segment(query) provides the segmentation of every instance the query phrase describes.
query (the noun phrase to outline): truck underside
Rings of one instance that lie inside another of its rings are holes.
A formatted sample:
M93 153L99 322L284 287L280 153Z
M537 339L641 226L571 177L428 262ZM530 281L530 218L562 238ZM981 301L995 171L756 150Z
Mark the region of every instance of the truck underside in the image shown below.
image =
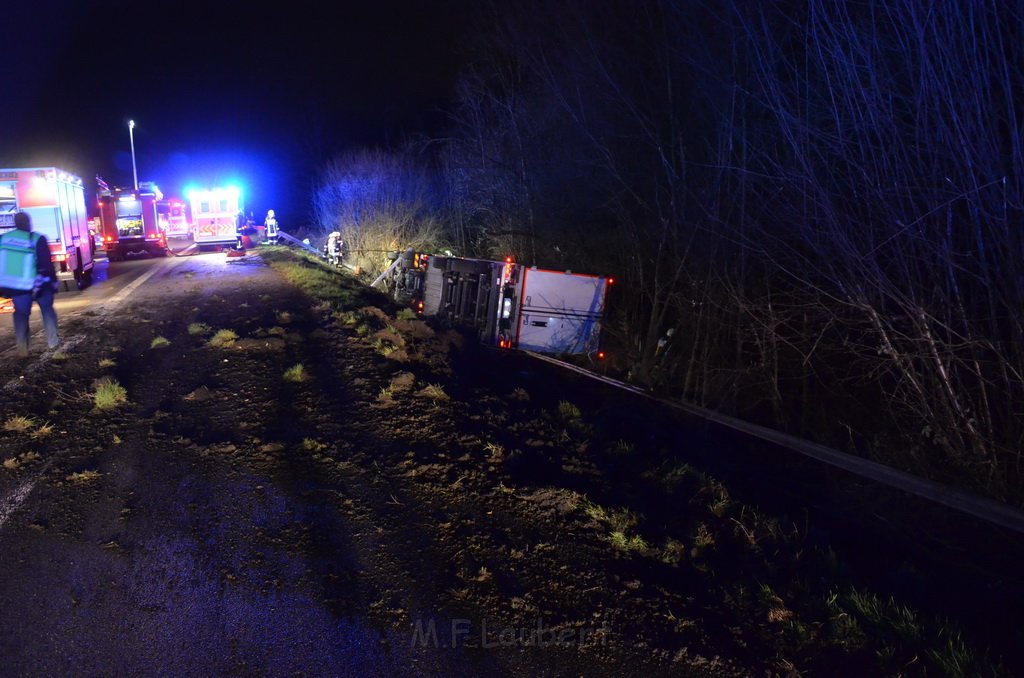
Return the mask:
M106 248L108 261L122 261L128 258L144 254L154 257L165 257L169 254L167 248L161 241L152 241L143 239L133 240L123 239L116 243L108 243Z

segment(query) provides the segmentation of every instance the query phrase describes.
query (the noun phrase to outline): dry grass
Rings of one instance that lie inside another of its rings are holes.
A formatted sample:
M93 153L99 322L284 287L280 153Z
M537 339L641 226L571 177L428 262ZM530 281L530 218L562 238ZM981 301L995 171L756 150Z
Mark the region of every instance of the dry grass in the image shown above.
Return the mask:
M484 448L488 453L488 461L492 463L499 463L505 458L505 449L502 445L495 442L489 442L485 444Z
M449 401L451 397L444 391L443 387L437 384L429 384L418 392L415 394L419 397L429 398L435 402Z
M6 420L3 427L5 431L18 433L28 431L36 425L36 421L30 417L19 415L14 415Z
M24 464L38 459L41 457L38 453L30 451L19 455L16 457L5 460L2 465L4 469L11 471L15 471Z
M171 342L163 336L157 336L151 341L150 348L153 349L163 348L171 345Z
M46 422L37 427L34 433L32 434L34 438L40 438L48 436L53 433L54 427L52 423Z
M99 480L102 474L94 470L87 470L85 471L77 472L66 476L65 480L74 484L88 484Z

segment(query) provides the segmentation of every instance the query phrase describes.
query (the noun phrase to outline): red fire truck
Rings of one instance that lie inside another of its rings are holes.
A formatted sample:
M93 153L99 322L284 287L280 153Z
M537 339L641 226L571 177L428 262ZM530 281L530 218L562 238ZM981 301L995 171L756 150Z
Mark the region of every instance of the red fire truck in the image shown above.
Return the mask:
M160 228L168 238L177 237L187 237L191 235L191 226L186 204L182 201L177 199L158 200L157 211Z
M141 182L138 189L107 188L101 185L98 191L103 244L110 262L121 261L132 255L145 253L157 257L168 256L166 236L160 228L156 206L162 195L158 187L151 182Z
M408 251L398 257L384 278L389 279L396 299L410 303L421 315L437 317L449 325L475 329L481 342L501 348L512 348L554 354L597 354L607 288L614 280L606 277L540 269L515 263L510 258L504 262L433 255Z
M33 230L46 236L58 278L66 287L72 279L81 290L92 281L94 243L90 235L82 179L55 167L0 169L0 234L14 228L14 215L21 210L30 216Z

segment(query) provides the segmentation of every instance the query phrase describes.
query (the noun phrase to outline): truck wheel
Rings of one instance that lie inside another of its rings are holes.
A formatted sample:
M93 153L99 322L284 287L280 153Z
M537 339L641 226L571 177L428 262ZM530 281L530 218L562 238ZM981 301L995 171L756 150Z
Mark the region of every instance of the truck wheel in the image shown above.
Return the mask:
M80 290L84 289L86 285L84 281L84 274L80 268L76 268L74 272L74 278L76 286Z

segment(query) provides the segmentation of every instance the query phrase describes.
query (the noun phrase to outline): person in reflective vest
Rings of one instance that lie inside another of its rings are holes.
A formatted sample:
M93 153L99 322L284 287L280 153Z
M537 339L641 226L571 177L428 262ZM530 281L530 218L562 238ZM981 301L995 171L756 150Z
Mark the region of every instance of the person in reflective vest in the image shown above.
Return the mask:
M268 241L273 244L276 244L278 239L278 223L275 215L275 211L272 209L268 211L264 224L266 231L266 236Z
M46 236L31 231L31 220L25 212L18 212L14 218L15 229L0 235L0 296L10 297L14 305L13 324L18 357L29 357L29 321L33 299L39 302L48 344L51 349L59 345L56 311L53 306L54 296L58 286L55 269L50 257L49 246Z

